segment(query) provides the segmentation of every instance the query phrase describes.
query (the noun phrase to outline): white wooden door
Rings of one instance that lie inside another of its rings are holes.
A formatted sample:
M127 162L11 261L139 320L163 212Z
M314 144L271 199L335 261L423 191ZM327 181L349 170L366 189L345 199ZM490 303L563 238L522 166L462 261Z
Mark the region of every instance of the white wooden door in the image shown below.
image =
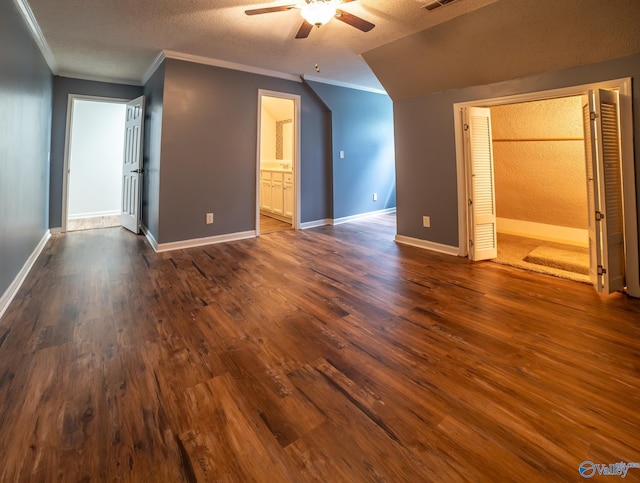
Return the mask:
M591 281L599 292L611 293L625 288L625 259L624 218L623 214L618 93L612 91L602 90L589 91L583 105L589 222L590 272Z
M144 110L144 95L127 103L126 113L123 166L122 206L121 219L122 226L137 234L140 226L140 208L142 161Z
M463 121L465 133L465 164L468 168L467 179L469 234L469 259L474 260L485 260L497 257L496 222L494 176L490 108L467 107L463 109Z

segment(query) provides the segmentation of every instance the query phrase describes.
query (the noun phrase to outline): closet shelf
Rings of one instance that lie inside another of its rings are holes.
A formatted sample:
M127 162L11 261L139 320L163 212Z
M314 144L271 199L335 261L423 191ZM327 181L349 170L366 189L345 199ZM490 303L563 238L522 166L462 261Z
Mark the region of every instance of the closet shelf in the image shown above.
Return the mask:
M584 141L584 138L580 137L557 137L553 138L530 138L508 139L493 139L492 142L526 142L549 141Z

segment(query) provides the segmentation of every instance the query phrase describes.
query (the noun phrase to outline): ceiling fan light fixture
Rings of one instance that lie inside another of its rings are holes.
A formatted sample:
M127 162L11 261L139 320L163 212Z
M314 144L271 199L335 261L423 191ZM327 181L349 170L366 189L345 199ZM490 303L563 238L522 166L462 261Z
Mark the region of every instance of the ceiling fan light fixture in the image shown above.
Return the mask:
M301 15L308 23L319 27L325 24L335 17L336 13L336 9L335 6L328 2L322 1L313 1L305 5L301 9Z

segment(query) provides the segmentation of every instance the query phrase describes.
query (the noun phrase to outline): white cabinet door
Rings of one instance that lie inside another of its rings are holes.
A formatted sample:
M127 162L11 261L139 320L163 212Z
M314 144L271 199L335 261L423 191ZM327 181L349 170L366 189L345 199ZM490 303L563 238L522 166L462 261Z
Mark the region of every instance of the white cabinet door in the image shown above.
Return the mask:
M272 204L272 212L279 214L284 214L284 185L282 180L275 179L271 181Z
M289 217L293 216L294 196L294 190L293 183L285 182L284 185L284 215Z
M271 213L275 215L281 215L280 219L287 220L283 217L292 217L294 208L294 202L295 198L294 193L293 177L291 173L285 173L278 171L260 170L260 210Z
M260 196L261 200L261 209L270 210L272 209L272 189L270 180L261 180L261 192Z
M271 178L271 173L267 171L260 171L260 208L266 210L272 210L272 201Z

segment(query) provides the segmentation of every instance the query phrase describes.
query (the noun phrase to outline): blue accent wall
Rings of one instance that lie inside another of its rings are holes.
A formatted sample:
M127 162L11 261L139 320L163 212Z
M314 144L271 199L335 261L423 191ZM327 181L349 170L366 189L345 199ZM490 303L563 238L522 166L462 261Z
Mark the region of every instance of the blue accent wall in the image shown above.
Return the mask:
M332 137L333 205L333 218L336 219L395 207L395 165L393 107L391 99L387 95L311 81L306 81L331 112ZM377 201L372 200L375 192L378 197ZM339 157L342 150L344 158Z
M12 1L2 1L0 7L0 298L6 292L26 262L48 230L48 190L49 168L48 156L50 139L52 84L52 74L14 5Z

